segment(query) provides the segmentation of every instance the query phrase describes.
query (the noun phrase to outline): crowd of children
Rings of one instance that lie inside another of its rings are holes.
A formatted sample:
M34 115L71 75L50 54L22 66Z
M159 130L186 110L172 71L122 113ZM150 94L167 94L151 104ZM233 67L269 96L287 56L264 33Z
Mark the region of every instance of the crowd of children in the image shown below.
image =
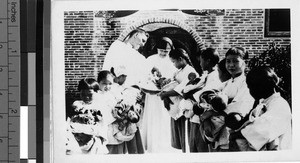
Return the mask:
M169 50L168 58L177 70L171 77L165 78L165 85L157 95L147 94L147 98L152 97L152 101L162 100L160 106L164 107L169 114L171 132L165 137L170 137L170 146L185 152L210 152L243 151L279 150L291 148L291 110L289 104L280 96L279 79L273 70L268 67L257 67L245 74L247 51L241 47L232 47L225 53L225 58L220 61L219 53L216 49L208 48L200 53L200 63L203 73L199 75L192 66L187 52L181 48L172 48L170 42L168 46ZM100 71L96 80L91 78L83 78L77 86L82 99L73 103L73 109L77 114L67 119L68 127L67 154L77 153L96 154L108 154L143 153L145 148L139 129L142 118L150 110L144 111L144 93L139 85L127 86L123 85L126 80L126 67L113 67L110 71L104 70ZM148 149L154 150L154 147L150 147L148 141ZM156 66L156 74L161 72ZM147 101L147 109L152 104ZM147 126L152 125L148 122ZM156 134L162 136L165 134ZM148 137L152 135L148 133Z

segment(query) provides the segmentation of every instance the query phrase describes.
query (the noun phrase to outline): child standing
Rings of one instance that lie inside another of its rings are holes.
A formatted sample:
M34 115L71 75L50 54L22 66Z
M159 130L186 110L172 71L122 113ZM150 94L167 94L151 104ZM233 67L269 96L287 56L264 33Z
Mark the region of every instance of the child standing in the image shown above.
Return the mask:
M203 71L204 72L199 83L195 84L199 86L199 91L193 94L194 99L198 102L199 102L199 98L203 91L208 90L214 89L218 90L222 87L222 83L219 78L219 74L216 66L219 61L219 54L217 50L212 48L207 48L201 53L200 54L200 64ZM203 136L200 130L200 126L201 124L199 115L194 114L192 113L193 117L192 115L190 119L189 141L190 151L193 152L208 152L208 146L206 142L202 139ZM193 112L193 110L189 108L189 112Z
M249 121L251 122L239 131L231 135L231 139L237 143L242 142L242 139L246 139L246 143L240 144L239 149L244 151L253 150L257 151L260 150L278 150L291 149L291 120L292 120L290 107L286 100L281 97L279 92L275 90L282 90L278 87L279 79L275 73L271 68L267 67L258 67L254 68L248 73L246 81L250 91L250 93L256 101L259 101L259 104L251 111L249 115ZM265 107L260 107L262 105Z
M235 111L240 113L244 115L249 112L249 111L252 107L254 100L250 94L246 82L246 77L244 72L246 67L246 64L244 60L247 56L248 54L246 50L244 48L240 47L234 47L230 49L229 49L225 55L226 59L226 67L227 71L231 74L231 79L228 80L223 90L222 91L228 98L228 104L229 104L226 110L225 110L227 113Z
M97 97L97 105L101 106L102 108L103 116L105 116L105 122L108 124L114 121L116 119L112 117L112 112L114 107L117 103L117 101L113 94L111 93L111 89L113 82L114 78L110 71L104 70L103 70L98 73L98 75L97 80L99 84L99 90L96 97Z
M79 81L78 87L78 91L80 91L80 95L81 99L74 102L72 106L77 114L68 119L70 125L67 129L73 134L68 134L75 137L73 138L69 136L69 140L76 140L80 148L82 153L87 154L105 154L108 152L106 147L107 139L107 128L104 122L101 108L95 103L96 95L100 87L94 78L86 78ZM68 154L72 153L74 149L67 149ZM72 142L69 142L68 145L71 146Z
M242 114L240 115L245 116L251 109L253 105L254 101L253 97L250 95L249 90L246 83L246 77L244 71L246 67L246 64L244 60L247 56L248 54L246 50L244 48L240 47L233 47L228 50L225 55L226 60L225 67L226 65L226 69L231 75L231 79L230 79L225 83L225 87L222 91L223 95L227 97L228 101L228 104L225 110L226 113L236 112ZM212 149L217 151L228 150L229 148L229 137L228 137L226 142L221 142L223 143L218 145L220 146L216 146ZM230 129L229 132L231 132Z
M174 65L178 70L175 74L174 76L174 80L179 83L174 89L165 92L161 92L160 96L163 101L164 99L164 103L167 110L170 110L170 105L174 103L170 100L170 97L175 97L173 96L181 97L182 100L182 92L184 88L189 81L187 76L191 73L197 73L193 67L191 65L188 54L187 53L184 49L180 48L177 49L173 50L169 53L169 55L170 59ZM182 149L183 152L186 152L185 143L185 137L186 139L185 132L185 122L186 118L180 114L177 119L171 118L171 146L177 149ZM179 104L180 100L178 100Z
M114 79L111 72L104 70L100 72L99 71L98 80L101 90L99 94L101 98L99 100L109 105L108 109L110 112L106 113L110 116L108 127L108 143L107 147L109 151L109 154L123 154L128 153L143 153L143 150L141 142L138 128L136 123L139 119L139 115L137 112L130 110L124 111L128 116L129 123L120 130L120 119L118 119L120 111L120 107L116 107L118 103L122 102L127 106L131 106L135 104L137 100L137 96L140 92L140 90L132 87L124 88L123 85L126 80L126 71L125 67L117 67L113 71L115 77Z
M100 88L97 101L98 105L102 107L105 112L103 110L103 116L105 120L106 124L108 128L107 135L108 140L107 147L110 155L111 154L122 154L126 153L126 147L124 141L120 141L115 138L114 135L115 128L114 121L116 120L113 116L117 114L117 111L113 108L117 105L117 101L114 95L110 92L113 81L113 76L110 71L104 70L103 70L98 73L98 77L97 80L99 84Z

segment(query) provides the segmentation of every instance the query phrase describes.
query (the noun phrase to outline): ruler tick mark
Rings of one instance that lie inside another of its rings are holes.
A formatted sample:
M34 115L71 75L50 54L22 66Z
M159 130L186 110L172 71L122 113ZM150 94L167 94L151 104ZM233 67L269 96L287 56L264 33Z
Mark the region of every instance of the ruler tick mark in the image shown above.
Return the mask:
M8 118L7 122L4 123L9 126L7 132L6 130L7 137L2 140L8 140L8 147L3 151L1 146L0 157L0 162L20 162L20 149L19 142L14 141L20 139L19 131L20 123L20 116L19 114L20 110L19 92L20 92L19 69L21 59L20 50L20 15L17 13L20 13L20 0L6 0L0 5L6 5L5 11L0 13L0 20L0 24L4 26L3 21L7 22L5 25L6 31L5 29L6 38L0 40L0 49L5 46L6 52L2 55L6 55L7 61L5 66L0 66L0 69L4 69L6 74L8 71L8 77L7 89L0 88L1 93L7 96L9 100L5 100L5 105L8 105L6 109L7 113L0 113L1 117L7 116ZM5 158L2 158L2 152L6 153ZM5 13L5 16L1 15ZM2 128L2 123L0 125ZM2 137L6 135L2 135ZM13 129L16 128L16 130Z

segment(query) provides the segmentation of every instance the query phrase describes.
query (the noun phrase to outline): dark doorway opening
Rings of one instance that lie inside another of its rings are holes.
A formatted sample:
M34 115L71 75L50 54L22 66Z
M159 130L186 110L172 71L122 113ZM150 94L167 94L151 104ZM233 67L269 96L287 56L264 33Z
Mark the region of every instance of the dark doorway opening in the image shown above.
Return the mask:
M193 66L199 74L199 75L203 74L200 66L199 55L199 49L196 42L192 36L186 31L180 28L174 27L166 27L164 28L160 28L149 32L149 38L143 49L141 53L147 58L148 57L152 55L157 53L156 47L156 43L159 38L164 37L168 37L172 40L175 47L176 48L184 48L188 53Z

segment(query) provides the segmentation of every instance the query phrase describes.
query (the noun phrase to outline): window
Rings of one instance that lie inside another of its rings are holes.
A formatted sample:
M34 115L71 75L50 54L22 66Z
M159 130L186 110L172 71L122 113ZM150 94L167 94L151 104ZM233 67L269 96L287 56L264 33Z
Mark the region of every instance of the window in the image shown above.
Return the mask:
M265 37L290 37L290 30L291 26L290 19L290 9L265 9Z

